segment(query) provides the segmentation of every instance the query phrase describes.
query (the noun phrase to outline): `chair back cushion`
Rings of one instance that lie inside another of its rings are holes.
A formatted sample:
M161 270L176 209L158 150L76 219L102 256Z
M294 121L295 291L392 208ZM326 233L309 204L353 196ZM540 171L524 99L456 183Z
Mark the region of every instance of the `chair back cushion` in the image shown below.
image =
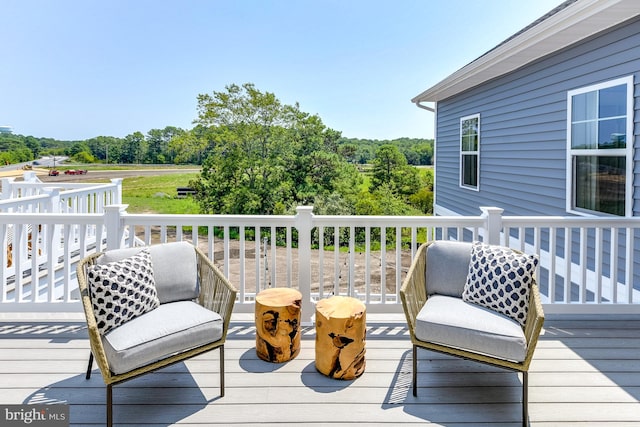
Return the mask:
M469 269L469 264L471 256L471 244L465 242L447 241L444 240L440 241L436 241L428 246L426 253L426 278L427 294L430 296L434 294L457 297L462 297Z
M153 245L149 247L153 266L153 270L158 298L161 304L170 302L194 299L198 297L198 278L196 253L192 244L182 241ZM97 264L103 264L121 260L141 251L145 247L134 247L107 251L97 259Z

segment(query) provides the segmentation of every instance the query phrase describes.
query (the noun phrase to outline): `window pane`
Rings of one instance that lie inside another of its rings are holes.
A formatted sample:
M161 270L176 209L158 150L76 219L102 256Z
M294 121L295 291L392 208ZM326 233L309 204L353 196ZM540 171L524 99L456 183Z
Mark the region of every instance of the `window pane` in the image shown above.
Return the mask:
M478 138L477 135L471 135L467 136L463 136L462 141L462 151L477 151L477 147L478 143L477 142Z
M621 118L619 119L602 120L599 122L598 139L598 148L603 149L622 148L626 148L626 118Z
M597 116L597 93L594 91L572 96L572 121L596 120Z
M478 120L479 119L475 118L474 119L470 119L462 121L462 135L470 135L477 134L478 132Z
M603 118L621 116L626 116L626 85L619 85L605 89L599 90L599 118Z
M477 162L478 158L477 155L462 155L463 181L463 185L468 186L477 187Z
M625 176L626 172L625 157L585 156L575 156L575 206L579 208L622 216L625 216Z
M572 125L571 144L571 148L576 149L591 149L596 148L596 135L597 121L592 121L590 122L586 122L574 124Z

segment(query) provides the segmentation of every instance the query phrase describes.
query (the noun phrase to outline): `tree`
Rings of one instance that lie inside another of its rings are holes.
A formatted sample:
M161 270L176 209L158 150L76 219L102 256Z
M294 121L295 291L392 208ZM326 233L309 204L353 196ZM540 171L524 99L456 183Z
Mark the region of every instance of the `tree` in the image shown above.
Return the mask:
M338 152L346 159L351 163L355 163L356 159L357 150L358 150L357 146L354 144L344 144L339 147L339 148Z
M174 161L173 157L169 155L170 151L169 147L171 143L171 141L184 135L185 131L179 128L171 126L168 126L163 129L152 129L148 131L146 139L148 145L147 158L147 162L154 164L159 164ZM189 163L187 160L183 163Z
M337 154L337 143L341 133L326 128L318 116L302 112L297 104L284 106L273 93L259 91L253 84L229 85L224 92L216 92L198 96L198 132L206 141L208 157L204 161L200 178L192 183L203 211L213 213L269 214L282 213L297 204L312 204L318 195L329 195L337 189L347 187L339 183L357 173L354 169L345 169L346 161Z
M393 186L394 182L394 176L397 172L400 169L407 165L407 161L405 157L396 146L388 144L380 147L377 151L373 160L373 164L371 184L371 190L374 191L379 187L385 184Z
M123 142L120 138L104 136L97 136L99 137L92 138L86 141L87 144L93 156L97 159L106 163L113 163L119 161L121 149Z
M148 149L148 145L142 133L138 131L128 135L124 139L122 146L122 151L120 157L120 163L141 163L145 157Z
M33 158L35 159L39 158L41 149L41 144L39 140L31 136L27 136L24 141L28 149L29 148L33 154Z
M193 131L184 132L173 136L173 138L169 141L166 152L171 154L173 161L178 164L201 164L203 155L208 145L208 142L206 138L198 135L198 131L192 130Z

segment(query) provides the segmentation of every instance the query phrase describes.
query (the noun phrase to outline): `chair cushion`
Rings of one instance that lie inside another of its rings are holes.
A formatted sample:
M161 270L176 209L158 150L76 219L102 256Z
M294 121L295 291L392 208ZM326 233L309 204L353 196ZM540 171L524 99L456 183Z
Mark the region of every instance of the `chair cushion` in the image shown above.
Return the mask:
M158 308L142 315L109 332L102 339L110 369L116 374L124 373L183 351L220 340L223 335L223 321L220 315L205 308L192 301L181 301L172 303L161 304Z
M436 294L459 297L462 295L467 277L471 252L471 243L451 241L435 241L427 247L426 256L426 278L427 294L430 295Z
M193 245L188 242L182 241L148 246L153 264L157 291L160 303L172 302L183 300L192 300L198 297L198 279L196 254ZM109 250L97 259L97 263L101 264L116 261L134 254L143 249L142 247Z
M159 301L156 290L151 257L148 250L143 250L133 256L109 263L90 266L87 270L87 281L98 329L103 334L159 306Z
M468 303L459 298L439 295L434 295L427 300L417 317L415 330L416 338L422 341L435 343L483 354L510 361L521 362L525 359L527 348L526 339L522 328L517 322L510 318L494 311L475 304Z
M511 317L522 325L526 322L529 301L530 289L533 282L533 277L538 261L537 256L524 254L505 247L490 245L476 241L472 247L471 258L464 290L462 297L464 301L475 303Z

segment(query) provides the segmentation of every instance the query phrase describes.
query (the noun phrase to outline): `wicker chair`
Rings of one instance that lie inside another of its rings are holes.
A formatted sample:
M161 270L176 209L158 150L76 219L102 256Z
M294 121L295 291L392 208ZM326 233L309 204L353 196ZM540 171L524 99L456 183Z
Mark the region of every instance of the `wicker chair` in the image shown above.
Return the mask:
M544 317L537 284L533 281L530 288L527 316L523 326L504 315L462 300L462 296L471 258L471 243L435 241L422 245L418 250L402 286L400 293L413 347L413 395L417 397L417 349L421 348L522 373L522 408L523 426L528 424L528 371L544 321ZM423 337L442 326L440 338L431 340ZM507 328L513 333L513 337L500 336ZM430 323L425 325L425 316L430 316ZM432 306L436 312L426 313ZM490 328L497 328L499 332L492 332ZM514 357L514 349L520 355ZM429 298L431 305L426 305Z
M77 268L78 282L87 323L91 352L85 378L90 378L94 357L98 365L107 388L106 402L107 408L107 426L111 427L113 423L112 402L112 386L128 380L215 349L220 349L220 395L224 397L224 345L237 291L211 262L201 250L186 242L173 242L148 247L152 262L159 306L128 321L105 333L99 329L99 319L94 310L89 272L93 266L117 263L141 251L143 247L122 249L93 254L81 260Z

